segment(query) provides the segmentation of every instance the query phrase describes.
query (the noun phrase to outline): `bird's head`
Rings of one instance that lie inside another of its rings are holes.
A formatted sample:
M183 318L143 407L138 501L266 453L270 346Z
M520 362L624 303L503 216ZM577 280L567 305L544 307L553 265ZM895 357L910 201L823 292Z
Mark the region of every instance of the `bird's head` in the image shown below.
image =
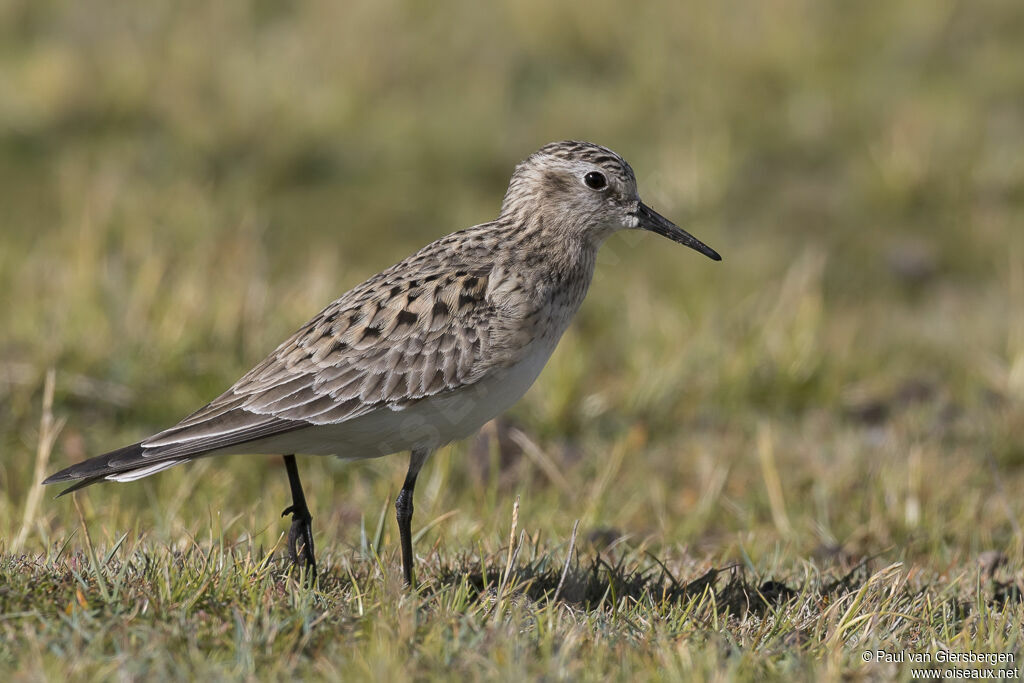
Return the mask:
M625 229L640 229L654 232L696 250L714 260L722 260L718 253L643 203L639 198L635 176L629 164L616 153L604 147L586 142L564 141L547 144L516 166L502 206L502 217L518 224L534 223L539 220L550 230L578 232L598 243L612 233Z

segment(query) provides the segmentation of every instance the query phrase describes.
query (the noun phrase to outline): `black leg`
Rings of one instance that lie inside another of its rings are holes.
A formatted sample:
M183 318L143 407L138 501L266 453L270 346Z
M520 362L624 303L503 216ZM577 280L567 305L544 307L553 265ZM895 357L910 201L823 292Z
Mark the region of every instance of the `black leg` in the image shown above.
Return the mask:
M411 523L413 511L413 497L414 489L419 470L430 454L430 450L414 450L411 455L409 468L402 488L395 503L400 536L404 578L407 586L413 586L413 551L412 546Z
M316 566L311 525L312 518L307 505L298 472L294 455L284 455L284 460L288 475L293 500L292 504L282 512L282 517L288 514L292 514L292 521L288 539L288 550L290 560L295 564L306 568L311 578L316 578Z

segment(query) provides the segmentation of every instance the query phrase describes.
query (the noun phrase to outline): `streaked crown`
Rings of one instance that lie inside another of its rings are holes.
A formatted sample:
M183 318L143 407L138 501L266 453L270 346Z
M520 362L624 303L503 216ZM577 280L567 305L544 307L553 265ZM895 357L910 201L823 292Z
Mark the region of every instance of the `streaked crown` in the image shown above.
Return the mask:
M553 229L591 234L602 238L618 229L634 227L629 218L639 201L634 173L629 164L611 149L591 143L576 141L561 141L545 145L516 166L502 205L501 217L522 224L541 222Z

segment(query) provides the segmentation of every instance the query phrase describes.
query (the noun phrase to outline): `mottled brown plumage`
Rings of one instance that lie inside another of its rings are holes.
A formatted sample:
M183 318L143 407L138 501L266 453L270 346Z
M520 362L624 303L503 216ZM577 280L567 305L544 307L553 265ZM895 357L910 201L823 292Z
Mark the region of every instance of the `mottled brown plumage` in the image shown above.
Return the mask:
M584 298L592 276L598 248L607 236L620 229L647 229L669 237L718 260L717 254L639 202L633 169L613 151L585 142L560 142L543 147L516 167L497 219L438 239L408 258L350 290L320 312L227 391L174 426L136 444L65 469L44 482L78 481L69 491L104 479L130 481L194 458L223 453L335 454L345 458L372 457L406 449L414 453L404 492L410 518L412 486L420 466L434 448L468 434L513 403L531 385ZM298 480L293 461L288 461L294 494ZM411 575L403 527L403 553L408 579ZM399 498L399 519L402 528L403 502Z

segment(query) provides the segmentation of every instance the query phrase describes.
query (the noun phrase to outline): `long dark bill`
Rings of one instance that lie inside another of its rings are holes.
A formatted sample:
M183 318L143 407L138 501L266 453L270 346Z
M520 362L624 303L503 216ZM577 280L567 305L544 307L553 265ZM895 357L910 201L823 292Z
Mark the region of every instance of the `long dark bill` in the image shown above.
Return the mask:
M641 202L638 207L637 216L639 220L638 227L666 237L676 242L691 248L716 261L722 260L721 256L714 250L649 207Z

